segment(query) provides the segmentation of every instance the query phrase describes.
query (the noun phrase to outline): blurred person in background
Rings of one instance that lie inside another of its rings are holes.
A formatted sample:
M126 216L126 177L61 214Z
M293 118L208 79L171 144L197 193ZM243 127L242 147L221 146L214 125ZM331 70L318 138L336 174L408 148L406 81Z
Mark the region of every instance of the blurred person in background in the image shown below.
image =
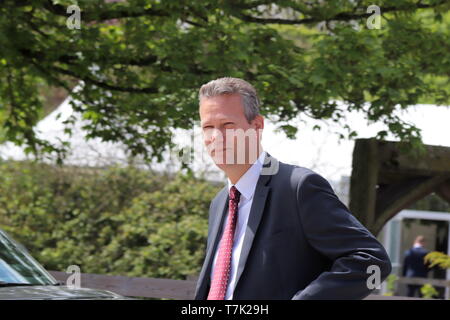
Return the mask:
M412 248L408 249L404 254L404 258L402 274L404 277L427 278L428 273L430 270L427 264L425 263L424 258L429 252L425 247L426 240L424 236L420 235L415 238ZM421 285L408 284L408 297L415 297L417 290L419 293L420 298L421 296L420 289Z

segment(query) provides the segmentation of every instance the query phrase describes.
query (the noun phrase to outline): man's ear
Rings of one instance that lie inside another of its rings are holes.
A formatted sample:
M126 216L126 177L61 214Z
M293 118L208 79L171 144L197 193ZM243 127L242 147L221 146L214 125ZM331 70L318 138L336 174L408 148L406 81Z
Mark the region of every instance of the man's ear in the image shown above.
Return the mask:
M253 120L256 127L256 129L263 129L264 127L264 117L261 115L257 115L254 120Z

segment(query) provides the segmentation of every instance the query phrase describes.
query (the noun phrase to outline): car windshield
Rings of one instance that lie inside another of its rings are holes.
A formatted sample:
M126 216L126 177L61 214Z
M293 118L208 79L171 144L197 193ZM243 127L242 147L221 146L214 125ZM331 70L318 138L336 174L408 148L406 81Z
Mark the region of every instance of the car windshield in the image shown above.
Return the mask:
M0 229L0 287L2 283L11 283L37 285L54 285L58 283L27 251L24 247L15 241L5 232Z

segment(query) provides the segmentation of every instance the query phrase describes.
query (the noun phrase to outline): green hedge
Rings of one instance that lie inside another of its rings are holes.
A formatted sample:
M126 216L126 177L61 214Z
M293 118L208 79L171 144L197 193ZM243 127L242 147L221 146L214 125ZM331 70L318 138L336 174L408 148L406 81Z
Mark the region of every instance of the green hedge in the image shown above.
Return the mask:
M94 273L179 279L185 279L187 275L199 274L206 244L208 210L210 201L220 188L206 181L182 174L173 177L131 167L123 168L115 167L104 169L96 169L69 167L59 167L29 162L1 162L0 167L0 227L11 234L29 249L32 255L48 269L65 271L70 264L78 265L83 273Z

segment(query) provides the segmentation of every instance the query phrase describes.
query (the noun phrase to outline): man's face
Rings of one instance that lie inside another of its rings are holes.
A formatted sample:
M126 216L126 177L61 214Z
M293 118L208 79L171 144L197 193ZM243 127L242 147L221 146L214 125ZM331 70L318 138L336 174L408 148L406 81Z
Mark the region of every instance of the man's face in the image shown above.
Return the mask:
M259 115L249 124L245 116L242 98L239 94L229 94L206 98L202 98L200 102L200 109L199 109L204 142L208 152L218 166L225 164L232 164L253 163L259 154L258 147L264 125L263 117Z

